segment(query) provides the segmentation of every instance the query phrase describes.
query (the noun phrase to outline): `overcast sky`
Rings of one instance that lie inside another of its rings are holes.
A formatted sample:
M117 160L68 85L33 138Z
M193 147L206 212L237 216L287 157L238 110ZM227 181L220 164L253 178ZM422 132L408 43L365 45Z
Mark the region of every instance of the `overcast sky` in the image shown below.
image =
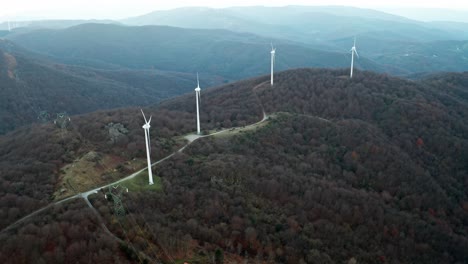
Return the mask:
M42 19L46 18L53 19L88 19L92 18L101 19L117 19L140 15L156 10L160 10L169 9L186 6L201 6L218 7L260 5L269 6L300 5L342 5L377 9L397 7L439 8L459 10L468 10L468 1L464 0L426 0L420 1L386 0L356 0L352 1L336 0L195 0L84 0L2 0L0 7L0 17L3 21L9 17L12 19L29 19L33 18Z

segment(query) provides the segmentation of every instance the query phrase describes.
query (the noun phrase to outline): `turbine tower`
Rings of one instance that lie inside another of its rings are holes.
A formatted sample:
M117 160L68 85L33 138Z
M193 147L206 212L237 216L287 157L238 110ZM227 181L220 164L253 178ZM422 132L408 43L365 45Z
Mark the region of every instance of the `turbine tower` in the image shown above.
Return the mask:
M150 124L152 116L149 117L151 118L147 121L143 111L142 112L142 108L141 111L145 121L145 124L142 126L145 132L145 138L147 157L148 167L149 185L153 185L153 180L151 164L150 155L150 135L149 131L150 127Z
M197 121L197 133L198 135L201 134L200 125L199 109L199 105L201 102L200 92L201 90L199 83L199 77L197 72L197 87L195 88L196 98L196 103Z
M354 55L355 53L358 59L359 57L359 56L356 49L356 38L354 38L354 42L353 46L350 51L351 51L352 57L351 63L350 78L354 77L353 76L354 59Z
M270 53L271 53L271 86L273 86L274 82L274 67L275 57L275 53L276 49L274 48L272 42L271 45L272 49Z

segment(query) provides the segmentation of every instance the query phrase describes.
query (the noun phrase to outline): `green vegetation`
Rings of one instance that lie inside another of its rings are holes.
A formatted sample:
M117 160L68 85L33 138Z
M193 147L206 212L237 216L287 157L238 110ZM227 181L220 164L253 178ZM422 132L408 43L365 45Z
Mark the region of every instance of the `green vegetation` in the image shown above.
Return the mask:
M161 178L153 174L153 180L154 184L149 186L148 181L148 175L147 170L145 170L133 178L120 183L119 185L121 185L127 187L129 191L135 192L148 191L162 191L162 185Z

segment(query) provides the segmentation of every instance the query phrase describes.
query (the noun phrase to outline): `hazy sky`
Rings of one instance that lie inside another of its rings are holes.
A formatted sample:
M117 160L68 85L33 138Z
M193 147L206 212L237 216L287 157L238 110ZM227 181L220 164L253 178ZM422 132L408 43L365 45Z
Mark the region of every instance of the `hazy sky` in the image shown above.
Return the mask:
M81 18L86 19L95 18L102 19L106 18L111 19L116 19L139 15L147 13L156 10L170 9L185 6L202 6L217 7L240 6L258 5L273 6L296 5L342 5L371 8L398 7L409 7L442 8L459 10L461 9L468 10L468 1L464 0L433 0L413 1L391 0L356 0L352 1L336 0L2 0L0 7L0 18L3 20L7 18L14 19L47 18L56 19L60 18L73 19Z

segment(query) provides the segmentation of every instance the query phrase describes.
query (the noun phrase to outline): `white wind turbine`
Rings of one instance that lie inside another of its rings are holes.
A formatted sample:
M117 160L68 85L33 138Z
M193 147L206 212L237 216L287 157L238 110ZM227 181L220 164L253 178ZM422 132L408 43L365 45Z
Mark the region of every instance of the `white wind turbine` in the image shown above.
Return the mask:
M199 108L199 104L201 104L201 100L200 93L201 89L199 83L199 76L197 72L197 87L195 88L196 98L196 103L197 121L197 134L201 134L200 125Z
M8 31L11 31L11 27L9 19L7 23L8 23Z
M270 53L271 53L271 86L273 86L274 82L274 71L275 55L276 49L274 47L272 43L271 44L272 49Z
M354 77L353 76L354 59L354 55L355 53L358 59L359 57L359 56L356 49L356 38L354 38L354 42L353 46L350 51L351 51L352 57L351 63L350 78Z
M142 110L141 111L145 121L145 124L142 126L145 132L145 138L147 157L148 167L149 185L153 185L153 180L151 164L150 153L150 132L149 134L150 124L152 116L149 117L151 118L147 121L145 116Z

